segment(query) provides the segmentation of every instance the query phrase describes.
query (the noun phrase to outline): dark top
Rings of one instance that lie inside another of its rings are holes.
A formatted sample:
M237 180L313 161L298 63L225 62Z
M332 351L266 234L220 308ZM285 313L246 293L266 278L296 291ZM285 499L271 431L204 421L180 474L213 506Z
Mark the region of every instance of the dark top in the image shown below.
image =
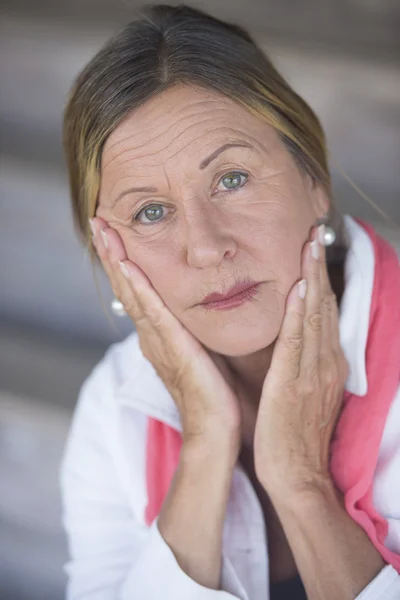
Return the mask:
M270 584L270 600L307 600L306 592L299 574L294 577L288 580Z

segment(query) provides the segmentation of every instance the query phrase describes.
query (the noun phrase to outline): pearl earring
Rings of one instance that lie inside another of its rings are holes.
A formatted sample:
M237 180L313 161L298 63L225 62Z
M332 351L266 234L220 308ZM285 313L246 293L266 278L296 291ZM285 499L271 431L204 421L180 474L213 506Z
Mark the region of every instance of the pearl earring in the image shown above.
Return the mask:
M334 229L331 226L325 225L323 239L323 245L325 246L329 246L333 244L335 242L336 238L336 233Z
M114 298L111 303L111 309L114 314L119 317L122 317L126 315L126 312L124 308L122 303L116 298Z

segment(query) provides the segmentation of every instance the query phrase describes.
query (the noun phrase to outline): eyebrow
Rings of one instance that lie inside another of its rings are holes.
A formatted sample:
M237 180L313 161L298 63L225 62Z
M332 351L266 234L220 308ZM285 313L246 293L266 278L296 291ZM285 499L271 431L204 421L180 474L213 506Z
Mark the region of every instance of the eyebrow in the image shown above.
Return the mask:
M244 142L235 142L227 143L222 146L214 151L210 156L206 158L200 163L199 168L201 170L203 170L214 160L223 152L230 148L235 147L239 147L252 148L252 145L248 143L243 141ZM124 196L131 193L156 193L158 192L157 188L153 187L132 187L120 193L117 197L113 203L111 208L113 208L122 198Z

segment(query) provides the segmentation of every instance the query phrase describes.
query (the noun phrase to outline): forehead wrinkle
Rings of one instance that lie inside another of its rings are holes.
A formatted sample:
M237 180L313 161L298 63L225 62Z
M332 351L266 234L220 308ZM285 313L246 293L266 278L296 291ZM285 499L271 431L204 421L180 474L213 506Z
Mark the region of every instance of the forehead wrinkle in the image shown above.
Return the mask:
M140 156L140 158L148 158L153 157L163 152L173 143L177 142L181 136L187 133L192 127L196 127L200 123L192 123L185 128L177 137L163 147L153 152L149 152ZM220 126L222 127L208 129L206 133L214 133L226 130L233 133L237 136L242 135L251 139L252 139L250 135L227 126ZM133 150L136 151L143 147L146 144L143 144L135 149L129 148L118 154L103 168L109 167L112 162L118 158L120 158L125 154ZM175 153L168 157L168 161L174 158L178 154L183 151L196 140L189 140L184 146L177 149ZM131 161L133 157L127 157L125 160L121 161L121 166ZM200 150L210 144L214 140L209 140L200 147ZM202 122L203 127L209 121L214 120L211 118ZM159 165L150 165L156 167ZM159 138L164 134L160 134ZM161 164L165 163L163 160ZM158 138L154 138L153 141Z
M191 141L189 143L181 148L166 161L162 161L159 165L150 165L156 168L161 165L165 178L168 184L168 189L170 193L171 187L170 179L167 172L167 163L171 160L180 152L184 151L186 147L190 145ZM132 178L139 179L146 176L136 175L128 175L124 177L119 178L115 185L122 182L123 180ZM235 135L232 139L233 142L235 137L239 140L239 135L245 138L247 137L251 139L251 136L247 136L233 129L226 128ZM252 155L258 150L253 147L249 148L243 147L242 150L246 150L248 152ZM202 144L201 148L206 147L209 143L209 142ZM125 159L124 164L129 161L129 159ZM225 128L220 128L218 129L224 130ZM234 148L230 148L229 150L234 150Z
M171 189L171 185L170 180L167 173L165 165L163 165L164 176L165 176L167 183L168 192L170 195Z
M120 144L125 142L131 137L135 136L135 133L131 133L122 139L115 142L107 149L107 153L114 148ZM158 139L157 138L169 133L172 128L176 126L176 122L172 122L164 131L157 135L150 141L153 142ZM104 170L111 165L112 162L130 150L132 148L128 148L120 153L116 153L109 162L105 164L103 168ZM178 140L180 136L184 134L192 126L200 125L198 122L190 125L179 134L173 141ZM213 117L205 120L213 120L215 117L215 113L220 111L225 112L229 109L226 107L222 107L215 110ZM212 101L199 101L195 104L209 104L218 100ZM148 143L147 139L144 143L136 147L137 151ZM159 126L156 124L148 130L148 134ZM193 116L197 116L194 113ZM165 149L164 147L161 151Z
M154 168L161 166L165 169L165 165L175 158L176 156L185 151L186 148L190 146L193 142L193 140L190 140L183 146L176 150L176 152L174 153L165 160L161 159L160 163L156 164L150 164L142 163L140 167L144 167L148 166ZM223 131L226 129L232 134L233 132L234 136L231 138L233 142L235 138L239 139L240 134L245 138L247 137L251 138L252 137L231 128L221 127L212 131L214 132ZM140 157L141 159L145 158L149 158L155 156L163 151L169 146L165 146L165 147L153 153L148 153ZM122 168L126 163L130 163L132 161L132 157L126 157L117 167ZM202 145L199 149L200 151L211 143L211 139ZM255 149L248 149L253 152Z
M124 142L134 135L136 133L132 133L121 139L117 139L110 147L107 151L108 152L114 148L119 144ZM159 124L155 121L154 125L148 129L148 133L151 133L153 130L158 128ZM175 123L171 123L171 125L159 135L163 135L164 133L168 133L171 128L174 127ZM207 104L211 101L199 101L194 104L203 104L201 103ZM193 108L193 104L188 106L184 105L184 110ZM151 119L151 114L147 117ZM157 139L158 135L153 139ZM114 156L110 161L114 160ZM132 116L138 116L137 114ZM137 147L140 148L141 146ZM219 109L222 110L224 109Z
M149 140L138 146L133 149L129 147L119 153L116 153L110 161L104 166L104 170L112 164L114 160L133 150L138 151L142 148L146 146L147 144L155 142L159 138L170 132L169 131L175 126L175 123L171 123L167 129L160 133L156 135L153 139ZM199 123L194 123L189 125L176 137L171 141L176 143L180 136L184 134L189 130L191 126L195 126ZM131 138L136 134L131 134L120 140L119 140L112 146L114 147L120 143L126 142L126 141ZM168 146L171 142L159 150L152 153L147 153L141 156L153 156L160 152L164 151Z
M253 142L253 138L249 134L239 130L232 127L222 126L217 128L213 129L213 133L221 131L221 133L226 130L231 137L226 138L221 140L221 142L226 141L230 142L234 142L239 141L240 137L245 138L251 139ZM208 141L203 143L198 150L200 151L209 145L211 141ZM243 146L241 149L243 150L250 149ZM230 148L227 150L232 151L237 148Z
M263 151L266 151L262 144L252 136L243 132L227 127L221 127L214 131L217 131L215 132L228 130L233 135L231 139L232 141L239 140L239 135L248 140L252 142L253 146L252 148L243 148L249 152L252 157L254 153L258 153L261 157L260 150L260 146ZM120 184L123 180L132 178L139 179L145 177L139 174L137 175L131 175L123 177L118 178L112 187L111 193L112 193L116 185ZM169 178L166 169L166 165L167 161L160 163L163 169L164 175L168 183L168 190L171 191L171 186ZM179 151L182 151L187 147L185 146L168 159L168 160L172 159ZM200 147L203 148L211 142L206 142ZM130 160L128 157L123 164L124 164ZM156 168L160 165L150 165ZM187 145L191 144L189 142Z
M183 151L188 147L195 141L198 141L199 137L194 140L190 140L184 145L175 151L167 160L169 161L175 157L178 154ZM172 142L177 142L181 136L188 132L192 128L199 124L192 124L187 126ZM207 133L214 133L220 130L224 130L225 127L220 127L218 128L214 128L207 130ZM199 147L199 151L200 150L210 144L213 140L209 140ZM163 152L168 146L167 145L158 152ZM156 152L146 156L152 156L158 153ZM205 123L207 123L207 119L205 122L203 120L202 125L204 126ZM227 126L226 129L230 130Z
M208 105L216 102L220 99L214 99L210 100L200 100L189 102L184 103L183 106L173 106L174 111L167 116L173 118L175 117L181 120L196 116L200 113L193 111L193 108L198 106L205 105L204 112L208 115L210 111ZM159 124L156 117L152 119L152 115L150 113L149 117L152 121L154 123L153 128L157 128ZM216 111L223 111L229 109L223 106L213 110ZM166 113L163 113L158 119L163 119ZM157 115L160 111L157 107ZM150 133L152 130L150 127ZM165 130L169 132L169 129ZM226 100L230 101L228 98ZM155 109L153 107L153 112Z

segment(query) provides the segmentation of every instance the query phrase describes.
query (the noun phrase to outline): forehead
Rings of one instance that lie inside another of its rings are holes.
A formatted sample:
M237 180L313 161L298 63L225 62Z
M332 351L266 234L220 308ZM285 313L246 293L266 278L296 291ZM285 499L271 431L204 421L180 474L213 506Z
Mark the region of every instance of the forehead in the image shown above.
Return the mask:
M267 136L271 136L271 128L235 101L215 91L182 84L166 90L149 100L133 112L110 134L103 149L102 166L103 171L133 158L146 158L146 164L158 163L157 155L171 156L183 150L191 154L202 150L218 141L225 140L230 137L246 137L250 143L258 143Z

